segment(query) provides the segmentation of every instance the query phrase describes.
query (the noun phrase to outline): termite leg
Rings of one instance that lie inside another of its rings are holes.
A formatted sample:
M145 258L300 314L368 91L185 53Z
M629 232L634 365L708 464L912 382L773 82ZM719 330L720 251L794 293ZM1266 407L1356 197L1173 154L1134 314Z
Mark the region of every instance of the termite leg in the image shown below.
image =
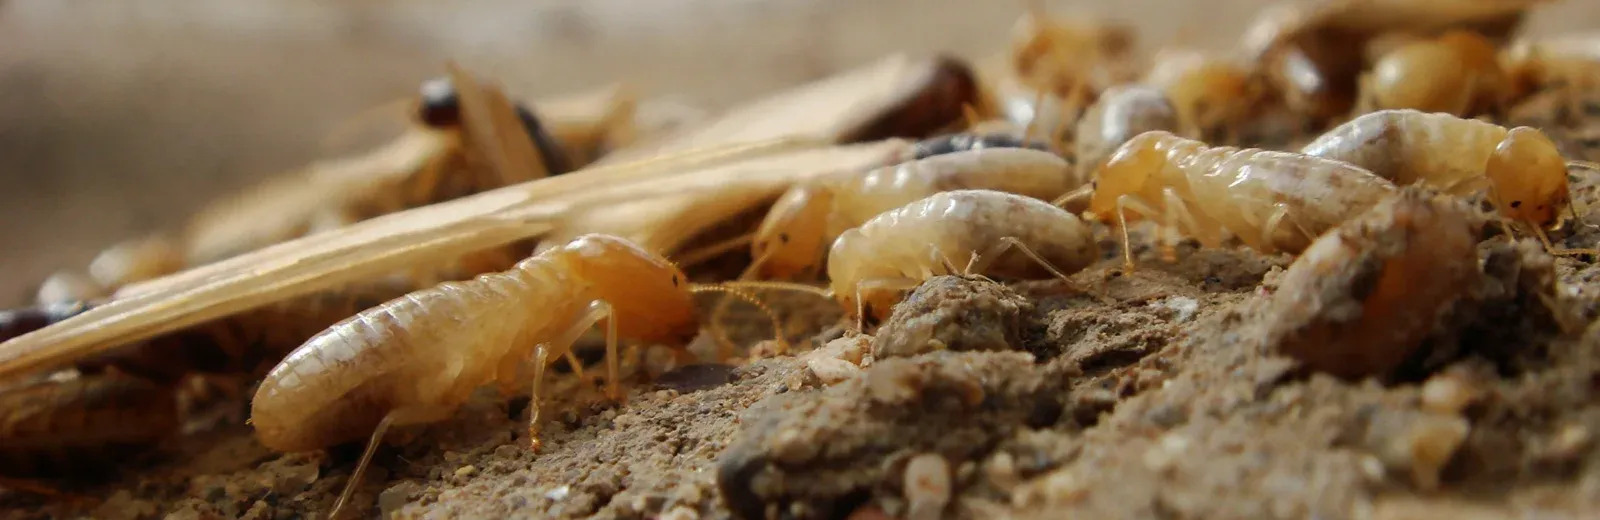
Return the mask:
M533 377L530 393L530 404L528 428L529 448L536 453L540 448L542 444L539 438L541 411L540 401L542 396L543 383L546 366L548 362L549 350L546 345L541 344L535 347ZM567 354L572 355L569 347Z
M1530 225L1534 235L1538 238L1548 253L1557 256L1568 256L1591 255L1600 256L1600 249L1580 249L1556 248L1549 239L1544 231L1536 225Z
M455 409L448 407L417 406L392 410L378 423L358 464L329 514L329 520L336 519L344 506L350 499L361 480L387 430L391 427L430 423L444 420L453 415Z
M1049 261L1015 237L1001 237L997 244L976 257L977 261L970 265L967 274L972 274L984 271L1008 250L1014 248L1044 268L1063 283L1069 290L1094 296L1108 303L1115 303L1112 299L1100 293L1081 287Z
M916 287L921 281L908 278L880 278L865 280L857 284L855 292L858 319L856 331L865 332L866 312L869 310L865 302L864 295L869 292L884 291L905 291Z
M1317 237L1302 226L1292 218L1289 207L1283 203L1275 204L1275 209L1263 226L1261 239L1264 247L1271 248L1272 240L1277 231L1286 221L1298 232L1309 241L1314 241ZM1262 249L1266 251L1271 249Z
M1116 204L1118 225L1121 236L1124 258L1124 271L1132 272L1134 268L1132 253L1127 221L1127 213L1130 209L1148 217L1156 216L1162 214L1131 193L1118 197Z
M582 362L571 349L567 349L564 357L571 368L576 378L581 381L587 381L584 371L584 367Z
M1092 196L1095 189L1095 184L1091 183L1079 187L1059 197L1052 201L1052 205L1065 209L1070 205L1082 199Z

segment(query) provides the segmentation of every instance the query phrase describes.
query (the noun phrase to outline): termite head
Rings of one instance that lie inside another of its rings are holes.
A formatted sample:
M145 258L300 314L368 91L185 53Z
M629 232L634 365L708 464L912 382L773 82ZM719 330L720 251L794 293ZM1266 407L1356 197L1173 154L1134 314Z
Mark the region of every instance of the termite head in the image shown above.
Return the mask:
M1486 169L1486 177L1490 180L1498 212L1506 218L1546 228L1558 226L1570 203L1567 165L1554 142L1538 130L1528 127L1512 128L1490 157Z
M1091 220L1109 221L1116 219L1118 199L1125 195L1135 195L1151 190L1151 175L1162 168L1166 159L1163 143L1182 139L1166 131L1155 130L1142 133L1126 142L1113 153L1095 174L1093 194L1085 218Z
M420 88L417 112L417 117L427 126L437 128L454 126L460 123L461 114L458 95L449 77L437 77L423 83Z
M687 345L699 333L699 316L688 278L679 268L662 257L620 237L600 234L587 234L577 238L563 248L570 253L569 267L576 278L587 283L612 306L612 318L617 320L619 336L643 342L673 346Z
M757 273L764 279L789 279L815 270L826 247L828 216L832 206L833 192L821 185L795 186L784 194L771 208L757 230L752 241L752 258L757 264Z

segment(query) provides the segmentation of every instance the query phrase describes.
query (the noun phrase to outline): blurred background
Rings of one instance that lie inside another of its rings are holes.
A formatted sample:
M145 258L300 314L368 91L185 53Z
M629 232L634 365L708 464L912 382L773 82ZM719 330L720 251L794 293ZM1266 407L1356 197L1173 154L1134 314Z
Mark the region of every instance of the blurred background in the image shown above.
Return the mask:
M210 199L328 154L319 144L337 124L378 103L413 94L418 83L441 72L443 60L453 59L504 84L514 96L528 100L623 81L646 98L668 95L711 110L837 72L894 51L953 54L978 60L1004 50L1023 1L925 0L125 0L0 0L0 250L0 304L28 302L38 281L62 266L82 268L95 253L116 241L179 225L188 214ZM1264 0L1047 1L1055 14L1089 13L1133 23L1143 50L1174 42L1219 50L1232 44ZM1600 1L1564 0L1536 12L1526 29L1532 34L1600 28Z

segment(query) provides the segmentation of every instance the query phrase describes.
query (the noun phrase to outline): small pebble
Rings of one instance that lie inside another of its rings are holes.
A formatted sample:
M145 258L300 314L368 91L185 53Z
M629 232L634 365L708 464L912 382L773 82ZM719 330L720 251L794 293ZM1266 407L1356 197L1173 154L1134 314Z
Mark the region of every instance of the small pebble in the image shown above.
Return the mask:
M1443 414L1458 414L1469 406L1479 398L1482 392L1477 389L1465 375L1449 372L1444 372L1429 378L1423 385L1421 391L1421 404L1424 409Z
M818 357L810 359L807 363L808 369L825 385L833 385L847 380L859 373L861 369L855 365L847 361L835 358Z
M468 465L458 468L454 473L455 477L460 478L466 478L476 473L477 469L475 465Z
M940 518L943 510L950 500L952 493L952 485L949 465L945 458L935 453L925 453L912 458L906 465L903 487L909 507L908 520L932 520Z
M657 520L699 520L699 514L695 511L685 506L677 506L659 516Z

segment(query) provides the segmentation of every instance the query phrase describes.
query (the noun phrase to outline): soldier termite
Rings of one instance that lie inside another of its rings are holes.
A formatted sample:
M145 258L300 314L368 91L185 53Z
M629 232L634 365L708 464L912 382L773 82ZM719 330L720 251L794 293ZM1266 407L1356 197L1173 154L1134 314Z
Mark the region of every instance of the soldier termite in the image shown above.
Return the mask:
M1590 165L1586 162L1564 160L1554 143L1539 130L1528 127L1507 128L1477 120L1411 110L1386 110L1366 114L1331 130L1302 149L1302 153L1354 164L1401 185L1420 184L1455 196L1470 195L1486 189L1500 216L1525 227L1556 253L1544 230L1560 227L1568 214L1576 216L1568 184L1568 167Z
M1357 108L1362 112L1385 109L1412 109L1430 112L1445 112L1461 116L1468 116L1486 112L1503 110L1510 101L1510 81L1498 61L1496 48L1483 36L1468 31L1452 30L1434 38L1419 40L1399 47L1382 56L1361 80L1361 98Z
M313 450L371 435L366 450L329 516L335 518L356 487L388 428L436 422L449 418L476 388L494 382L503 395L510 395L519 383L522 367L531 361L533 389L528 432L531 446L538 450L541 388L546 366L569 355L573 342L598 323L606 329L607 397L620 400L618 341L627 340L684 348L700 329L693 293L708 290L745 294L723 285L692 286L683 272L663 258L619 237L587 234L565 245L529 258L508 271L483 275L471 281L450 282L389 301L337 324L306 342L269 373L252 402L252 421L260 441L269 448L287 452Z
M1100 251L1088 225L1069 213L1035 198L988 190L955 190L935 194L883 213L840 235L829 251L827 272L832 287L825 294L835 299L861 329L869 319L875 322L885 318L902 293L930 277L947 274L990 274L1001 277L1026 279L1053 276L1067 281L1066 274L1078 271L1098 260Z
M1361 168L1343 162L1295 153L1228 147L1213 147L1160 130L1143 133L1123 145L1099 170L1092 188L1079 191L1057 200L1058 205L1092 191L1087 219L1113 222L1121 234L1125 269L1134 268L1127 227L1133 215L1148 219L1160 219L1165 232L1164 257L1172 260L1179 233L1188 233L1207 247L1220 247L1226 229L1252 248L1266 253L1301 251L1316 236L1376 203L1396 189L1392 183Z
M268 247L142 284L128 297L109 302L73 318L14 339L0 347L0 378L62 366L84 356L262 306L332 288L421 262L426 263L549 233L558 221L595 204L670 198L674 205L647 220L634 213L626 217L645 234L690 234L718 218L747 208L723 201L760 203L780 194L791 185L817 173L882 164L891 150L875 145L774 155L778 150L812 147L854 135L869 122L880 119L924 88L938 62L912 60L902 56L761 101L633 154L614 153L585 170L396 213ZM645 161L625 162L626 155L653 157ZM674 218L653 220L664 213ZM764 158L738 162L760 154Z

